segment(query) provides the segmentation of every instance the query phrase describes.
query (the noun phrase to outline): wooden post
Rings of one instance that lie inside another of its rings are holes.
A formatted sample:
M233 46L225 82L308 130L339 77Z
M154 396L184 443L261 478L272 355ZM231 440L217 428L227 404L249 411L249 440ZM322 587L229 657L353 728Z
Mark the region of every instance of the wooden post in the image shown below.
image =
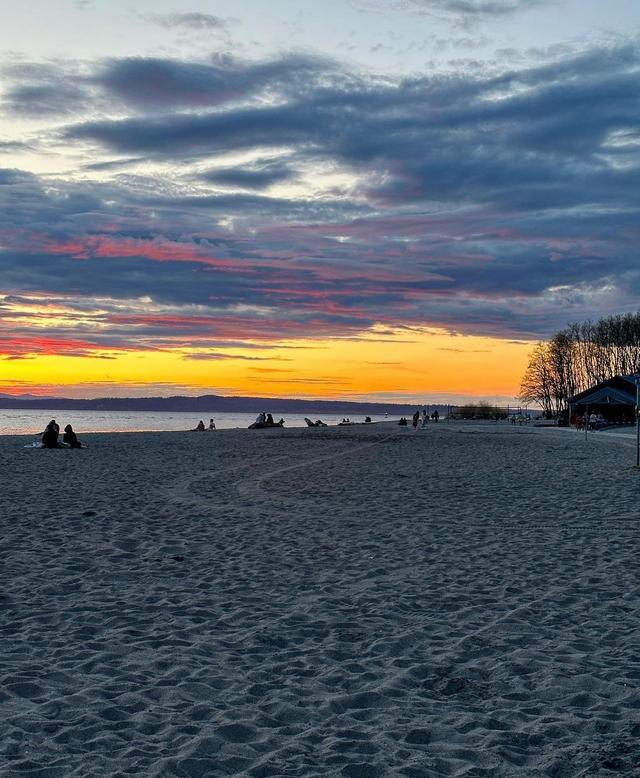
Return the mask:
M636 467L640 469L640 381L636 378L636 447Z
M584 417L585 435L585 441L587 440L587 436L589 423L589 405L586 405L586 409Z

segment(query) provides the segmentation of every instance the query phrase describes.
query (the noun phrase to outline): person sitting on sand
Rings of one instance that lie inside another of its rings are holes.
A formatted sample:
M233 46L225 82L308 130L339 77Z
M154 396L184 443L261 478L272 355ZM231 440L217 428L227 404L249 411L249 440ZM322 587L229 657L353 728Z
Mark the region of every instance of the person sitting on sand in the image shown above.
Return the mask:
M54 448L58 447L59 426L53 419L47 426L41 438L43 447L48 448Z
M208 430L215 430L216 428L216 426L213 418L210 419Z
M205 431L205 428L203 420L200 420L197 426L194 431Z
M401 426L407 426L407 421L406 417L401 417L401 418L398 423L400 427Z
M274 420L272 414L270 413L268 413L266 417L266 423L269 424L274 424Z
M78 439L76 434L73 430L71 425L67 424L64 430L63 442L69 445L70 448L80 448L83 446Z

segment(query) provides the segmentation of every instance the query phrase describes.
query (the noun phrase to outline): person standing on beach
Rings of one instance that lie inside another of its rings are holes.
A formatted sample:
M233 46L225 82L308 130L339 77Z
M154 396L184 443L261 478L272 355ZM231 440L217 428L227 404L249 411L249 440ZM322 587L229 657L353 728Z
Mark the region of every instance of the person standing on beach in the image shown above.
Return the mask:
M417 429L419 418L420 420L420 411L418 410L417 409L412 418L413 428Z

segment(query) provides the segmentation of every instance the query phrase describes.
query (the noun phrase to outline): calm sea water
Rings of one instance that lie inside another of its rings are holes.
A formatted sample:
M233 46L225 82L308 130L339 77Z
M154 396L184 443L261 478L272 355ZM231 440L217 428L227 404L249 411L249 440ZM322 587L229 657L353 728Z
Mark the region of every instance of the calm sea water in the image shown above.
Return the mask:
M184 412L169 413L165 412L141 411L130 412L118 411L66 411L53 408L49 410L0 410L0 434L34 434L41 433L49 421L55 418L62 430L66 424L71 424L78 434L85 432L179 431L194 429L201 418L207 427L211 416L201 417L196 413ZM218 413L213 416L217 429L246 428L255 421L257 413ZM296 414L283 414L286 427L305 427L304 415ZM325 414L320 413L308 414L312 420L321 419L328 424L336 424L342 420L343 415ZM396 417L372 416L372 421L382 421ZM350 416L351 421L364 422L364 416ZM280 419L279 415L274 414L275 420Z

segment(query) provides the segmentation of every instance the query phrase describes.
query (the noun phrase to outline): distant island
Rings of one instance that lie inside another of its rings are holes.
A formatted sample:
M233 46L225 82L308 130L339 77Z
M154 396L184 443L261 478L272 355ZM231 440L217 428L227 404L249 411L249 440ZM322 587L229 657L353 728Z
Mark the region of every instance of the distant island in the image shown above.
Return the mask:
M210 413L225 412L248 413L266 411L276 414L294 413L299 414L318 413L356 415L407 415L413 413L419 405L329 400L309 400L276 398L223 396L215 395L125 398L111 397L88 399L53 397L36 398L32 395L27 397L0 395L0 409L39 410L132 411ZM429 405L431 411L438 408L441 414L447 406L440 405Z

